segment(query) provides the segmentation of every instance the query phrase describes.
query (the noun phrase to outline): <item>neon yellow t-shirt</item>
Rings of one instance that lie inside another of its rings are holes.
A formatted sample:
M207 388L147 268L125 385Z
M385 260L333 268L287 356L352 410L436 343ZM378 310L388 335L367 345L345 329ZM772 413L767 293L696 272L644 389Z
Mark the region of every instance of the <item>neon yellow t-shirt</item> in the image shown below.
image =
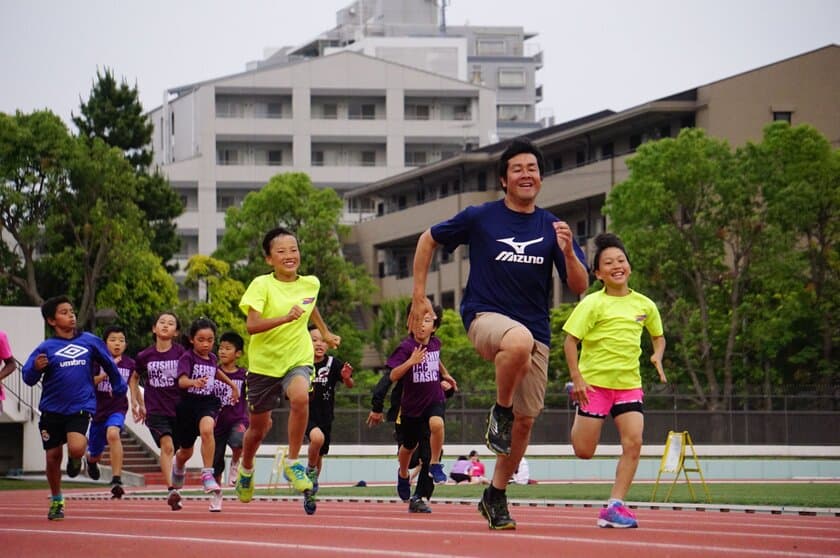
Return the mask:
M321 281L315 276L299 276L295 281L287 282L277 280L272 273L256 277L248 287L239 304L240 309L247 315L251 307L265 318L272 318L286 315L295 304L304 309L304 314L296 320L257 334L251 335L248 349L249 371L272 377L282 377L291 369L298 366L312 366L314 361L314 349L308 330L309 318L316 304Z
M652 337L663 336L663 328L659 312L654 302L647 297L631 289L628 295L619 297L608 295L603 289L587 296L577 305L563 327L564 331L581 340L581 352L578 366L584 379L589 385L613 389L633 389L641 387L640 366L639 361L642 329L646 328Z

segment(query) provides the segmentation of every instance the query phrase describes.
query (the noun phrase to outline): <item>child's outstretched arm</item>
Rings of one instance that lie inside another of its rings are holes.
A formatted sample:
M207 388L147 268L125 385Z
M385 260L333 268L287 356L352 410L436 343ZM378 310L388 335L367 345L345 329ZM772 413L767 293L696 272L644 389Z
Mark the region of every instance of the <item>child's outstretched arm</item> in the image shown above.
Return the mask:
M351 388L354 386L354 381L352 377L353 367L347 362L345 362L342 367L341 372L341 378L343 383L346 387Z
M664 336L658 336L656 337L652 337L653 353L650 359L656 368L661 382L664 383L668 383L662 365L662 360L666 346L666 341Z
M138 370L133 370L129 378L129 388L131 395L131 402L132 414L135 421L139 423L145 421L146 415L146 411L142 392L140 389L139 382L140 376Z
M39 346L28 358L22 369L22 374L24 381L27 385L34 386L40 380L42 375L49 365L48 355Z
M366 422L368 427L372 427L384 421L384 402L391 387L392 383L390 379L390 374L387 373L382 375L379 381L372 391L371 410Z
M313 322L320 332L324 341L332 349L338 348L341 342L341 337L332 333L327 326L322 317L316 305L311 314L310 319Z

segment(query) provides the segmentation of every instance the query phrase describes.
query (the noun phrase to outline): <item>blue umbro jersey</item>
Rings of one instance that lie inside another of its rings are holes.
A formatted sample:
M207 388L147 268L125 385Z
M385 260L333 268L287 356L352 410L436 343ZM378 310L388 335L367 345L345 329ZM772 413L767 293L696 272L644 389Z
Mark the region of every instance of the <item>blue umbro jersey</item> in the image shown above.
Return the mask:
M470 206L450 219L431 227L431 236L450 253L460 244L469 244L470 271L461 306L461 314L466 330L478 312L498 312L518 321L527 327L538 341L550 346L549 308L550 304L552 266L557 269L561 280L566 281L567 275L563 253L557 244L553 223L559 218L544 209L536 208L534 213L524 214L513 211L506 207L502 199L477 206ZM585 267L585 255L575 241L574 251Z
M75 414L83 411L94 414L97 406L93 380L96 370L96 363L108 374L114 396L124 396L127 390L127 384L122 378L105 344L99 337L87 332L83 332L72 339L53 337L42 342L30 355L22 369L23 380L29 385L36 385L40 379L42 386L42 393L39 408L42 412L49 412L63 414ZM34 364L38 354L46 354L49 362L48 366L42 371L37 371Z

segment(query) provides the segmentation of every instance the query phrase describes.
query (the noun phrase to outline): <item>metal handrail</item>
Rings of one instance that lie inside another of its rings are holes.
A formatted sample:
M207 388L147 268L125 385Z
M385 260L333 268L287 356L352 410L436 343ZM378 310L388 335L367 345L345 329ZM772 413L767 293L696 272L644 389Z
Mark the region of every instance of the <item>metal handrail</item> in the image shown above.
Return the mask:
M3 386L6 393L12 395L16 399L18 412L28 412L29 417L28 421L33 421L41 415L38 409L38 403L41 399L42 389L40 382L34 386L30 386L23 382L22 373L23 364L15 358L17 370L2 380Z

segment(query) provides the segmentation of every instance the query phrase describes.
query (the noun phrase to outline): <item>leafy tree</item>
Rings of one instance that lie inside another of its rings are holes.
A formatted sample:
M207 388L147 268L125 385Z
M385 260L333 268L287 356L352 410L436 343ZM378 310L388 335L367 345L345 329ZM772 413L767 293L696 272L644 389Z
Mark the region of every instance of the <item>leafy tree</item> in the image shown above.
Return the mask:
M70 174L68 165L73 149L71 136L59 117L48 111L36 111L30 114L16 113L14 117L0 113L0 227L10 235L15 245L11 247L5 242L0 242L0 277L21 291L32 305L40 305L44 299L38 286L37 257L43 246L45 224L50 211L70 186Z
M447 368L458 383L460 391L464 394L469 394L471 398L470 404L478 406L489 406L495 401L496 389L494 364L481 358L468 338L460 314L453 309L446 309L443 313L441 324L435 335L441 339L441 358Z
M239 281L230 277L230 267L226 262L203 255L196 255L191 257L187 265L184 286L189 289L203 290L205 294L202 300L185 300L178 306L178 315L188 321L201 316L209 318L217 325L218 333L230 330L240 334L247 342L248 336L245 325L245 318L238 306L245 289L244 285Z
M368 304L374 288L372 281L363 268L346 260L340 250L340 238L346 234L346 228L338 224L343 204L334 190L314 188L307 175L300 173L288 173L275 176L260 191L248 193L241 207L229 208L226 217L226 230L215 257L231 264L231 276L247 285L255 276L271 272L262 252L262 238L267 231L278 226L285 226L297 234L301 252L300 274L316 275L322 284L317 305L327 324L347 341L358 339L357 355L361 355L362 337L357 331L353 318L360 309Z
M137 86L130 87L124 79L118 84L111 69L106 68L103 73L98 70L87 102L80 100L80 115L72 118L81 136L90 139L99 138L109 145L121 149L137 175L135 202L143 213L148 224L147 230L153 251L165 262L169 261L179 248L180 242L177 236L174 221L184 210L180 199L168 182L158 171L149 171L153 154L151 148L153 125L143 113Z

